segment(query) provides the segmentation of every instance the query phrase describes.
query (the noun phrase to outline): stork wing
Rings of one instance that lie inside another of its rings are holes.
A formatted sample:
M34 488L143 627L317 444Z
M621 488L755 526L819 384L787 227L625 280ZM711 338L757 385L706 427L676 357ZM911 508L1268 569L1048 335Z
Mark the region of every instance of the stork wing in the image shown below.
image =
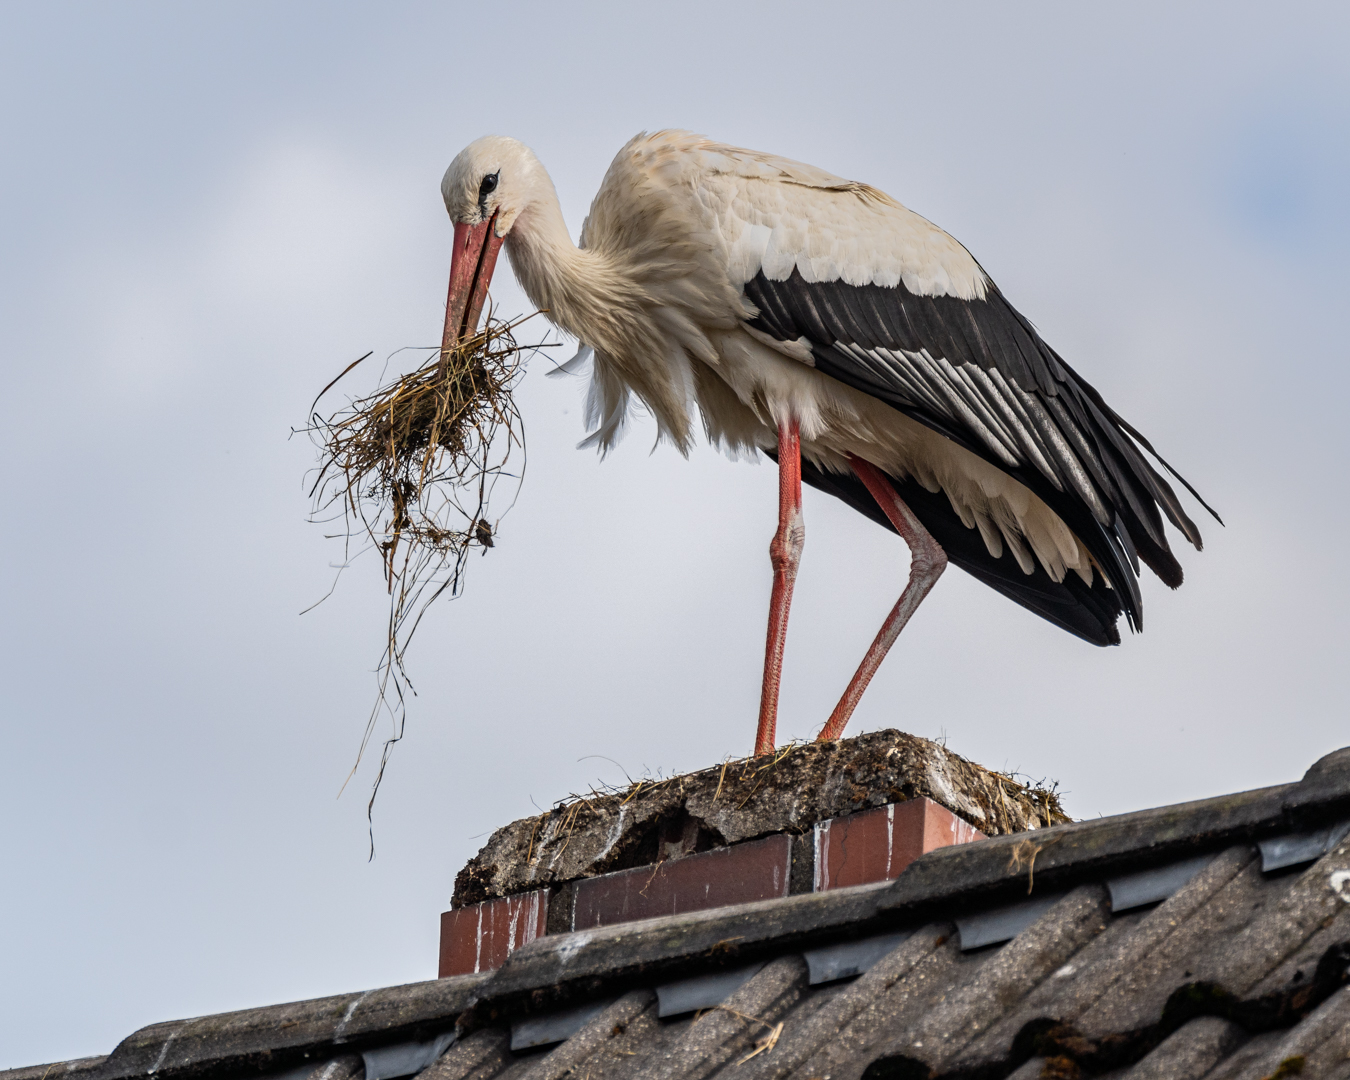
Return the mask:
M1158 508L1199 549L1202 538L1166 480L1148 463L1136 442L1152 452L1152 447L1105 404L1099 393L1076 374L989 282L980 298L914 294L906 285L848 284L841 280L807 282L796 267L784 280L770 280L762 270L745 284L745 295L758 310L749 327L780 341L800 341L809 346L817 369L888 403L1004 469L1042 497L1103 561L1084 525L1085 510L1133 561L1134 552L1172 588L1182 583L1182 570L1168 547Z
M896 491L947 553L951 563L1015 602L1074 635L1102 647L1121 643L1116 623L1130 594L1110 587L1100 573L1089 583L1073 572L1056 581L1037 560L1028 575L1007 553L993 555L978 532L966 526L944 493L929 491L914 479L891 476ZM842 500L860 513L893 532L897 530L856 475L826 471L804 458L802 462L802 481Z
M1182 570L1169 548L1159 510L1199 549L1202 537L1165 479L1146 460L1144 450L1196 494L1106 402L1058 356L1008 302L967 250L948 234L882 192L779 157L693 139L682 144L687 160L696 161L698 200L716 216L715 231L726 245L727 274L756 310L747 321L751 329L778 341L798 343L785 353L801 356L806 345L817 369L897 408L997 465L1042 496L1101 560L1089 537L1100 529L1132 565L1139 557L1173 588L1182 582Z

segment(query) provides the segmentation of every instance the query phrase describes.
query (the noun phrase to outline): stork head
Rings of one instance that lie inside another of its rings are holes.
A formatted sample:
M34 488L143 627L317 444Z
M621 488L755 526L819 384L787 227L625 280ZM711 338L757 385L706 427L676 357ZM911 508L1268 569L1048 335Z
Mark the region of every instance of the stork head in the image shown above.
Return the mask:
M442 194L454 228L454 244L443 349L475 331L502 241L523 213L529 210L539 196L552 190L551 181L533 152L517 140L500 136L486 136L476 140L459 153L448 168L442 182Z

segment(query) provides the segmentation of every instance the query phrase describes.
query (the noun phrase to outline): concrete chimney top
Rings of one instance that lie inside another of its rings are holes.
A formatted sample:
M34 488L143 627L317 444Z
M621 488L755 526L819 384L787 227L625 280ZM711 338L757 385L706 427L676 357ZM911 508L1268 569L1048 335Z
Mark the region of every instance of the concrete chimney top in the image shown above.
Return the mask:
M833 742L789 745L771 756L745 759L666 779L640 780L626 788L567 799L540 816L518 820L497 830L457 876L451 905L458 907L624 869L653 865L666 859L778 834L804 835L821 822L871 808L927 797L988 837L1068 822L1053 792L1028 787L952 753L938 743L894 730L883 730Z

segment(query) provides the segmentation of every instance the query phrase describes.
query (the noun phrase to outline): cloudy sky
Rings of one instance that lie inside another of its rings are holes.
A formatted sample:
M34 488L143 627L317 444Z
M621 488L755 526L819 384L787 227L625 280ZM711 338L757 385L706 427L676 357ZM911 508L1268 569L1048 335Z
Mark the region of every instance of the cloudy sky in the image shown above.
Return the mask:
M368 761L340 799L371 701L386 602L375 561L357 561L321 607L342 551L305 517L311 444L291 434L318 388L353 358L439 340L451 236L437 187L447 162L470 139L492 131L524 139L552 171L574 233L613 153L637 130L677 126L804 160L881 187L960 237L1040 331L1222 511L1226 528L1198 516L1208 548L1180 553L1189 579L1176 594L1146 579L1147 632L1112 650L1093 650L953 570L920 612L860 706L852 731L899 726L990 766L1058 780L1076 817L1115 813L1297 779L1317 756L1350 742L1346 705L1346 255L1350 234L1350 17L1340 4L1130 4L1126 15L1076 4L809 4L61 3L0 6L0 321L4 334L6 517L0 578L5 818L0 927L0 1068L102 1052L147 1022L434 977L438 920L457 870L493 828L599 780L704 766L751 749L776 498L773 469L653 447L649 421L604 462L581 450L583 382L529 372L518 397L528 426L529 472L493 552L473 562L466 596L431 613L408 659L420 692L375 811L376 859L367 862ZM906 576L903 544L822 495L806 493L807 544L789 638L780 735L809 738L823 720ZM526 307L504 269L494 295L507 314Z

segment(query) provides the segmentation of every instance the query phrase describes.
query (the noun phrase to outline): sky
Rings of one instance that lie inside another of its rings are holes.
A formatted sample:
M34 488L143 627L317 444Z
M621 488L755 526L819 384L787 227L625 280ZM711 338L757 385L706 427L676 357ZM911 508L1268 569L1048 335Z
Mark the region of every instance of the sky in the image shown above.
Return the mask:
M295 435L317 390L356 356L439 342L452 235L437 186L455 152L487 132L521 138L551 170L574 236L613 153L636 132L676 126L805 161L881 188L962 239L1021 312L1221 511L1223 528L1190 503L1207 548L1178 550L1188 578L1177 593L1144 578L1145 632L1103 651L1069 637L953 569L920 610L863 700L851 733L896 726L989 766L1059 783L1070 814L1090 818L1295 780L1319 756L1347 743L1346 394L1350 154L1350 9L1334 4L767 3L64 3L0 4L0 283L8 524L0 533L0 756L6 801L0 911L0 1068L100 1053L151 1022L435 977L438 924L458 869L497 827L598 782L704 767L752 748L777 497L774 468L657 446L647 419L605 461L582 449L584 380L546 379L536 359L516 397L527 424L528 469L492 552L471 562L465 595L430 611L407 658L418 691L375 808L373 861L364 813L374 762L367 758L343 794L373 697L387 602L376 560L355 560L325 603L342 547L306 518L314 446ZM780 738L812 738L906 579L904 544L822 494L806 491L806 542L785 659ZM528 305L503 263L493 287L499 311L525 315Z

